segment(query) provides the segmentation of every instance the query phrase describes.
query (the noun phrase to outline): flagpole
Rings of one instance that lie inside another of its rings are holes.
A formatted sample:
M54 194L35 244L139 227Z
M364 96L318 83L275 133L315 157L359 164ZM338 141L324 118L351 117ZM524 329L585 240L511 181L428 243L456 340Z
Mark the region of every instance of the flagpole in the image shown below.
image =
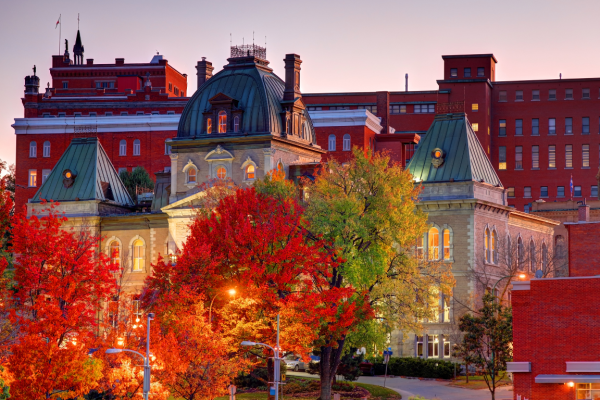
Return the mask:
M62 54L61 53L60 47L61 45L61 35L62 25L61 18L61 14L59 14L59 51L58 55Z

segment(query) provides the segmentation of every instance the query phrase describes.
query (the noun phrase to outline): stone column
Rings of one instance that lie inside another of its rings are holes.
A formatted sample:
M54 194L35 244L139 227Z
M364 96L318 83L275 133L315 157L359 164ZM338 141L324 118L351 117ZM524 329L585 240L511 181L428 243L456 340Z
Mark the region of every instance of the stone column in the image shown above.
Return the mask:
M177 181L178 165L177 167L178 154L176 153L172 153L171 155L170 153L171 163L171 192L169 200L169 204L175 202L177 199L176 195L177 191Z
M267 175L271 170L275 168L273 161L273 157L275 152L275 150L271 148L265 148L264 150L263 148L264 156L264 174Z

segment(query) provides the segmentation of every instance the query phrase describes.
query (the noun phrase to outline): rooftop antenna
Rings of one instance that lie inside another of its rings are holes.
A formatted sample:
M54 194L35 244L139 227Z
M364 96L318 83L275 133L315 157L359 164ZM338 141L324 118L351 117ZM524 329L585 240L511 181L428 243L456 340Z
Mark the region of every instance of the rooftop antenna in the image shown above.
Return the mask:
M244 36L243 38L243 46L244 44Z
M408 92L408 73L406 73L405 76L405 92Z
M559 79L562 79L562 73L559 73Z
M267 45L267 36L265 36L265 49Z
M230 47L232 47L232 33L230 33Z
M254 30L253 32L253 47L254 45Z

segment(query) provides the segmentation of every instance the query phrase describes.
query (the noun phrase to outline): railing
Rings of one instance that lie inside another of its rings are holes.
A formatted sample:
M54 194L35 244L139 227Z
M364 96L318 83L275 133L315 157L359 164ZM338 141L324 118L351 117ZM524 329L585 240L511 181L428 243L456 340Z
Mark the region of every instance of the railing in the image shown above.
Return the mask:
M437 114L461 113L465 113L464 101L454 101L456 102L451 102L437 103Z

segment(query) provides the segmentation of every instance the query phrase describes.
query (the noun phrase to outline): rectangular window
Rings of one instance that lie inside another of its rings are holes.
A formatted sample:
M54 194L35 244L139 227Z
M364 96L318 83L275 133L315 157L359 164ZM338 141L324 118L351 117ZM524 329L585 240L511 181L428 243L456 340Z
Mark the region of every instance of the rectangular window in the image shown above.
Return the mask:
M589 158L589 145L587 144L583 144L582 147L582 167L584 168L588 168L590 167Z
M565 89L565 100L572 100L573 98L573 89Z
M523 154L522 153L522 146L516 146L515 149L515 169L519 170L523 169L522 158Z
M408 165L414 154L415 150L415 145L413 144L406 144L405 147L405 165Z
M548 134L551 135L555 135L556 133L556 122L555 118L549 118L549 123Z
M171 145L166 142L165 145L165 155L170 155L171 153Z
M529 213L530 212L530 208L529 204L528 204L524 206L524 211L525 213Z
M499 170L506 170L507 165L506 158L506 147L504 146L500 146L499 149Z
M58 117L60 118L61 117L66 117L66 113L62 112L63 113L58 113Z
M434 113L435 111L435 105L433 104L420 104L422 105L416 104L414 107L414 113Z
M524 198L531 198L531 187L524 187Z
M499 102L506 102L507 100L507 91L499 91Z
M167 115L175 115L175 111L171 110L168 110L167 113Z
M171 91L172 91L173 87L171 82L169 82L168 85L168 90Z
M478 123L472 123L472 127L474 132L478 132Z
M571 168L573 167L572 160L572 145L565 145L565 168Z
M119 168L118 171L119 175L123 172L127 172L127 168Z
M309 106L308 109L308 111L321 111L322 109L322 107L320 106ZM174 115L174 112L173 113Z
M377 106L375 105L360 105L356 108L359 109L363 109L367 110L373 114L376 115L377 113Z
M515 122L515 135L518 136L522 136L523 132L523 120L521 119L516 119Z
M95 112L90 112L88 116L91 117L97 117L97 113Z
M82 115L82 113L80 112L75 112L74 115L74 117L81 117Z
M28 186L31 187L36 187L37 185L37 170L29 170L28 181Z
M120 141L119 150L119 156L126 156L126 147L127 147L125 139Z
M152 110L151 115L158 115L161 113L158 111L153 111Z
M457 68L451 68L450 71L450 77L457 77L458 75Z
M499 136L503 137L506 136L506 120L502 119L500 120L499 121Z
M548 150L548 161L549 159L548 166L550 168L556 168L555 146L556 145L549 145Z
M540 189L540 197L548 197L548 187L546 186L542 186Z
M439 338L438 340L439 335L428 335L428 342L427 357L430 358L438 358L439 356Z
M471 77L471 68L464 68L464 77Z
M508 187L507 190L507 196L510 198L514 198L515 196L515 194L514 187Z
M582 134L584 135L588 135L590 132L590 118L588 117L582 117Z
M105 116L109 117L107 116L113 116L113 113L111 112L105 112Z
M574 189L574 197L582 197L582 191L581 186L575 186Z
M330 105L329 110L349 110L350 108L350 106L331 106Z
M523 101L523 91L519 91L521 90L515 92L515 101Z
M586 88L582 89L582 99L590 99L590 90L589 88Z
M598 196L598 187L597 185L593 185L592 187L591 185L591 197L597 198Z
M416 349L415 347L416 353L416 357L422 357L424 356L423 351L423 336L415 336L416 344Z
M66 82L62 82L62 85L63 89L69 88L68 87L68 81L64 81Z
M539 134L539 119L537 118L533 118L532 121L531 126L532 132L532 136L538 136Z
M443 348L444 352L443 357L446 358L450 358L451 356L451 345L449 335L443 335Z
M550 91L549 89L548 99L551 100L556 100L556 91L555 89L551 89Z
M565 134L568 135L572 135L573 133L572 122L572 118L568 117L566 118L565 119Z
M123 116L127 116L128 114L128 112L127 111L124 111L120 112L120 115Z
M473 103L472 106L472 112L478 112L478 103Z
M477 76L480 77L484 77L485 75L485 68L483 67L478 67L477 70Z
M144 114L144 112L142 111L137 111L136 114L138 116L143 116Z
M540 99L540 91L538 90L533 90L532 93L532 101L539 101Z
M539 169L539 146L535 145L533 146L532 147L532 169Z
M49 169L43 169L42 172L42 184L46 181L51 172L51 170Z
M565 193L564 186L558 186L557 189L557 197L561 198L565 197Z
M390 105L390 113L393 114L405 114L406 112L406 105Z

